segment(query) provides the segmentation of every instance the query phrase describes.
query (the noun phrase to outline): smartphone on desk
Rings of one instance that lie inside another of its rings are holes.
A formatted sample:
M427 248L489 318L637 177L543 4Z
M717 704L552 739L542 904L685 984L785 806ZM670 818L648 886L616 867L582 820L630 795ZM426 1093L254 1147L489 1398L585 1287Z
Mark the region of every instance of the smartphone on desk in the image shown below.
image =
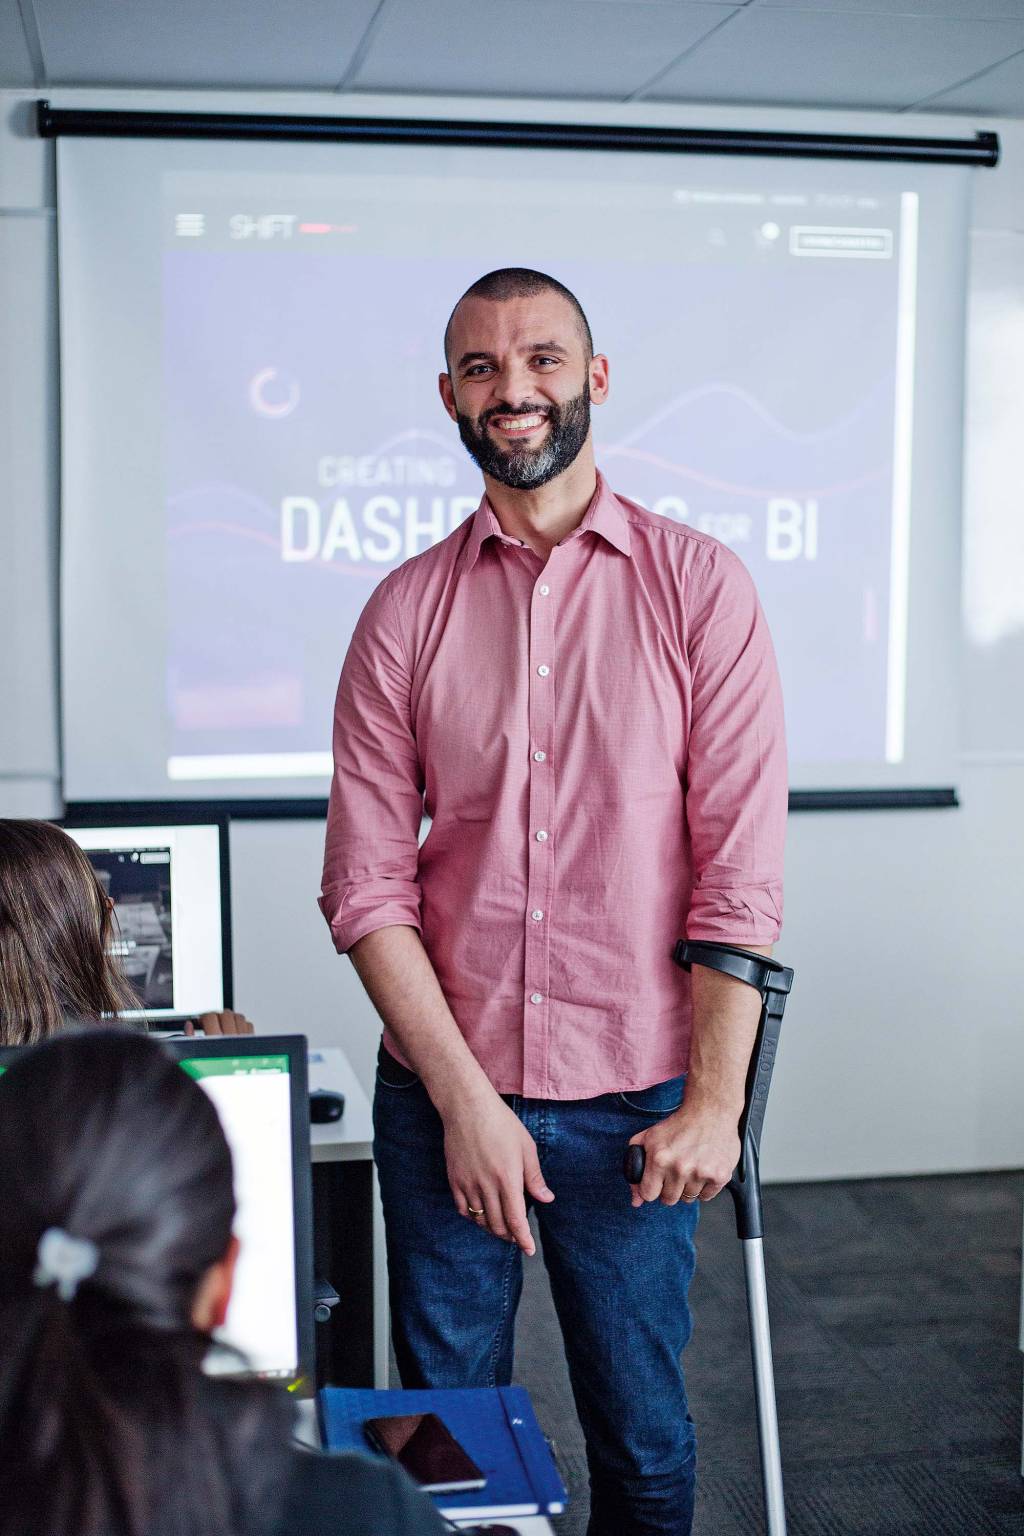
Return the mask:
M371 1445L395 1459L426 1492L461 1492L484 1488L486 1478L436 1413L422 1413L373 1418L363 1422L363 1431Z

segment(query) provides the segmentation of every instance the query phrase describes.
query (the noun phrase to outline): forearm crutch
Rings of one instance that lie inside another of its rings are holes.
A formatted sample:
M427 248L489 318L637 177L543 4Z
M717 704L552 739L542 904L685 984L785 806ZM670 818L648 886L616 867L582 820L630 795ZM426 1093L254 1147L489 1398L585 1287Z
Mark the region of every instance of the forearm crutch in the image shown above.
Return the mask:
M792 986L794 972L771 958L730 945L679 940L672 958L687 971L696 963L722 972L755 988L763 1002L746 1081L744 1105L738 1128L741 1144L739 1161L728 1186L734 1203L738 1235L743 1249L766 1523L768 1536L785 1536L786 1528L782 1473L763 1250L763 1224L759 1168L760 1139L786 999ZM623 1169L629 1183L638 1184L644 1175L645 1153L643 1145L628 1146Z

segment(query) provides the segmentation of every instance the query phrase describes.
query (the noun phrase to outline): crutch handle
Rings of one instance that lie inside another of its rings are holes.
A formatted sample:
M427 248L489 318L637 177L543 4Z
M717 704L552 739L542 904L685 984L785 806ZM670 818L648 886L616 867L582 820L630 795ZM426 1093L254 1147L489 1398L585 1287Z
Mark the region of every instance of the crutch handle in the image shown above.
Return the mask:
M679 940L672 957L685 970L697 963L722 972L755 988L761 996L762 1006L745 1085L744 1104L738 1126L741 1147L739 1161L728 1186L735 1205L738 1235L744 1240L764 1235L758 1167L760 1140L786 999L792 987L793 971L772 958L734 946L700 941ZM636 1143L627 1147L624 1162L624 1175L631 1184L640 1183L645 1169L645 1148Z
M624 1158L624 1174L627 1181L631 1184L638 1184L642 1180L645 1169L645 1150L642 1144L631 1144L627 1146Z

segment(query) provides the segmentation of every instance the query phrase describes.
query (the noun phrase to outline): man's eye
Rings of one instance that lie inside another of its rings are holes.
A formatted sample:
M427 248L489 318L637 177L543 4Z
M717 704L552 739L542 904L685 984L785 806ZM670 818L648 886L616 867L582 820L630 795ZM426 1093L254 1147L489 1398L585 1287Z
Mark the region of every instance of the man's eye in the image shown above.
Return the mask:
M489 365L480 364L473 365L466 370L465 377L472 377L488 371Z
M534 360L540 365L557 365L558 359L552 357L540 356Z

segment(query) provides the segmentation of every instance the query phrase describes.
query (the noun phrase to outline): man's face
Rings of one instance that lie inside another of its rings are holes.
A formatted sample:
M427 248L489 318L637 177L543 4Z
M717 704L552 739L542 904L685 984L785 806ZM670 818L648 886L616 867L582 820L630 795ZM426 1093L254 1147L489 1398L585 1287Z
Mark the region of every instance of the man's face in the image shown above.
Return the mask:
M450 373L441 376L441 391L447 410L457 423L463 444L485 474L514 489L533 490L556 478L576 460L590 433L590 403L602 400L607 392L605 359L589 359L575 310L562 296L551 290L532 296L497 302L473 297L460 304L453 319L449 347Z

